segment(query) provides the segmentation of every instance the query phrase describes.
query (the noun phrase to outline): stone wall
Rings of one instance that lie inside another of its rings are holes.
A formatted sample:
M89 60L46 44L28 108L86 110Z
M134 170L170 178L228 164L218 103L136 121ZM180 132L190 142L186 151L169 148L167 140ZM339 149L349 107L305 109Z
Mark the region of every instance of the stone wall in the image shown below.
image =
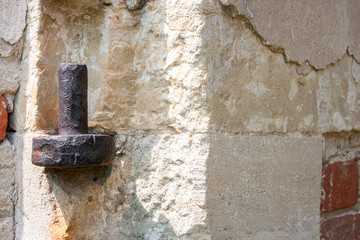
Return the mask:
M2 0L0 27L0 92L7 100L0 99L0 136L7 135L0 143L1 198L0 225L3 239L335 239L342 235L351 240L359 236L359 174L358 161L360 150L359 94L360 68L360 26L357 20L360 5L356 0L303 2L295 1L197 0L187 1L165 0L27 0ZM45 169L31 164L32 138L36 136L58 134L58 87L57 70L60 62L76 62L86 64L89 70L89 132L115 135L116 141L115 160L107 166L78 169Z
M358 163L359 157L359 134L354 132L334 134L333 133L325 134L323 161L322 180L321 209L323 220L321 224L321 236L325 239L357 239L360 235L359 229L360 225L359 212L359 167Z
M0 177L0 239L15 239L14 231L15 227L15 208L18 202L18 197L17 190L15 186L15 150L19 150L10 137L14 134L6 130L12 131L11 127L8 127L8 115L11 116L14 110L14 104L15 96L19 89L22 73L22 57L24 37L24 33L26 26L26 20L27 6L25 0L1 0L0 3L0 82Z

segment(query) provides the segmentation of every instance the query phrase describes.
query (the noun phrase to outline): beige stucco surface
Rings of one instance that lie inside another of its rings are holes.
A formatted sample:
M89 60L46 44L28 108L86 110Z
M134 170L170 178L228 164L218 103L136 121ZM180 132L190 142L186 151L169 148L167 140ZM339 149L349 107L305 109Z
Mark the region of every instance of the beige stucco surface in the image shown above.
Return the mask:
M1 215L0 224L0 239L12 239L14 236L14 206L16 202L15 185L14 187L15 181L14 175L15 171L14 164L15 147L11 145L7 138L0 142L0 152L1 156L0 161L0 176L1 174L0 183L0 217Z
M2 0L0 3L1 7L0 22L0 66L1 70L0 83L0 93L15 93L19 87L19 83L21 75L21 70L20 65L18 62L21 57L22 49L23 33L26 26L26 16L27 6L25 0L17 0L13 1L7 0Z
M197 0L190 1L172 0L148 1L141 10L129 10L132 4L142 1L92 0L63 1L49 0L3 1L2 16L10 19L11 24L0 23L0 51L10 55L0 58L0 69L5 71L0 78L0 91L11 99L10 130L17 132L0 144L14 152L13 176L6 177L12 185L4 191L15 195L15 239L266 239L315 239L319 236L321 163L325 161L343 160L357 155L356 135L344 132L359 131L359 86L360 76L357 12L360 8L356 1L328 4L324 2L274 1ZM87 64L89 71L89 124L91 132L116 135L116 149L114 162L106 167L72 170L50 170L31 165L31 141L34 136L58 133L58 101L57 68L61 62L77 62ZM15 31L9 32L10 24Z
M355 130L359 129L358 114L359 102L358 98L359 88L357 81L357 74L358 62L343 52L335 64L330 64L325 70L310 71L304 76L298 73L298 66L284 62L284 56L280 53L275 53L263 44L262 38L255 34L246 22L241 19L234 19L222 12L209 15L202 31L204 54L207 64L206 94L210 121L209 129L213 132L229 132L233 133L246 132L278 132L282 133L293 132L333 132Z
M21 198L18 207L27 213L28 218L21 218L21 212L17 218L19 227L17 234L22 239L30 239L34 236L55 238L56 236L86 239L220 239L226 238L271 239L283 238L306 239L318 236L320 216L319 211L319 198L321 174L321 137L291 136L292 137L234 136L223 134L210 135L202 134L189 135L185 134L158 134L148 136L142 135L117 138L117 155L112 166L80 170L48 170L44 172L29 162L21 165L28 173L22 176ZM43 221L36 229L30 224ZM25 136L26 141L30 141L32 136Z
M276 50L284 51L288 61L293 61L301 64L307 61L316 68L324 68L340 59L348 50L352 54L359 60L360 56L359 39L359 32L360 26L357 20L359 8L358 1L354 0L338 1L304 1L288 0L279 2L275 0L254 1L240 0L219 0L233 17L243 16L248 19L253 26L254 30L262 37L263 43L270 46Z
M40 17L43 21L44 33L37 38L28 47L29 54L35 58L28 63L38 62L29 72L36 81L30 82L31 98L28 122L29 128L50 130L57 127L57 66L62 62L82 62L87 64L89 69L89 125L105 132L119 132L136 130L158 130L176 132L281 132L309 132L346 131L359 129L358 98L358 63L344 51L336 60L336 64L331 64L322 70L307 70L306 74L295 64L287 64L282 53L274 53L242 18L231 18L218 1L180 2L148 2L146 12L129 12L124 4L114 2L111 6L101 6L92 1L83 6L48 1L42 4L43 12L37 12L34 16L34 21ZM36 32L40 26L35 25L29 29L29 35ZM19 124L13 128L25 128Z
M13 1L3 0L0 3L0 79L0 93L6 98L8 114L13 112L15 95L19 88L22 74L22 67L21 60L23 45L24 33L26 26L27 5L25 0L17 0ZM15 146L14 141L10 141L11 133L7 133L7 137L0 142L0 239L15 239L15 211L18 200L15 177L16 171L16 163L15 154L19 146Z
M209 213L208 220L213 239L316 239L318 235L320 218L320 209L319 195L321 184L321 160L322 156L321 143L321 138L315 137L291 136L287 137L271 136L267 137L259 136L239 136L217 135L210 138L210 150L207 165L207 194L206 201Z

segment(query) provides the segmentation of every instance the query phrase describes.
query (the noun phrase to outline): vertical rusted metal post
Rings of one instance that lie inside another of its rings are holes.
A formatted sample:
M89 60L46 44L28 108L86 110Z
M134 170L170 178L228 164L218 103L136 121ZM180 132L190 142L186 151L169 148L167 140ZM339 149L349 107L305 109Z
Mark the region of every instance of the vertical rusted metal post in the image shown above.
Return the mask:
M88 123L87 84L88 80L87 73L87 69L86 65L77 64L73 63L62 63L58 71L59 83L59 134L61 135L88 134Z
M114 137L102 134L88 134L88 116L87 111L88 107L87 100L87 69L86 65L71 63L62 63L58 71L59 81L59 135L51 136L42 136L33 138L33 143L32 162L34 165L52 168L67 168L93 166L104 165L109 164L112 160L114 156Z

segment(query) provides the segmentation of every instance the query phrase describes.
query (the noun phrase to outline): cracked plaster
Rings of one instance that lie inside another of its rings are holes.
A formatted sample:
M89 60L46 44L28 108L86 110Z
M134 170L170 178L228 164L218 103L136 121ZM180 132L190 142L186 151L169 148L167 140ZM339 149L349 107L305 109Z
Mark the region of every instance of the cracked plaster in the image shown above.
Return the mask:
M358 19L358 14L360 9L360 5L357 0L335 1L307 1L287 0L283 1L269 0L252 1L242 0L220 0L221 3L233 17L241 16L246 18L251 24L254 30L261 36L263 44L279 50L283 51L286 56L287 61L295 62L301 65L307 61L316 69L325 69L329 64L337 62L347 51L359 61L360 57L360 25Z
M22 82L28 89L19 92L12 120L17 140L17 159L16 181L19 200L16 211L16 239L50 238L115 239L221 239L225 236L244 236L251 239L285 237L314 236L318 235L320 185L321 173L321 133L331 131L346 131L360 128L357 123L359 108L357 79L358 63L346 53L349 35L331 52L324 53L339 36L335 36L326 42L310 43L304 51L295 38L287 38L288 23L297 26L296 20L303 19L299 8L308 13L311 26L318 26L314 15L308 8L320 9L314 2L301 5L292 2L276 3L279 9L294 6L288 14L295 17L289 23L283 22L285 12L276 12L270 2L222 1L222 9L218 0L177 1L173 0L149 1L141 11L129 11L124 1L99 1L95 0L67 1L44 0L28 2L30 11L25 56L28 71ZM114 164L99 170L86 169L76 172L47 171L31 165L31 138L45 131L55 134L57 126L57 65L64 61L81 61L89 66L89 123L92 130L116 134L118 143ZM278 222L266 222L257 229L250 223L271 219L279 213L270 207L280 203L284 207ZM224 220L236 219L228 224L233 231L225 233L217 229L223 221L222 204L228 203ZM257 212L265 193L272 198L271 206L261 205L264 211L268 211L265 219ZM321 34L337 30L320 29L314 36L315 42ZM334 13L354 14L346 11L342 8L337 10L329 6ZM284 61L283 50L289 62L306 63L298 66ZM243 208L236 217L232 215L240 204ZM253 185L244 192L242 188L252 181ZM299 192L303 199L304 205L299 204ZM312 67L325 69L311 72ZM350 49L350 54L356 54L355 49ZM230 201L224 202L220 197L225 197ZM262 136L247 136L255 133ZM318 136L307 137L308 133Z

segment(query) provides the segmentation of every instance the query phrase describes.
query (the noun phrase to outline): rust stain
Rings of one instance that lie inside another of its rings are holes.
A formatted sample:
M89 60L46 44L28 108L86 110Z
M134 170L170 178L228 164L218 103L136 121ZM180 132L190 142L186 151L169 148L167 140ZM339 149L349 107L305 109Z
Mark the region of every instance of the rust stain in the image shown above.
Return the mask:
M62 216L58 216L53 222L49 229L49 239L54 240L68 240L70 239L68 233L67 234L68 226L64 217Z

